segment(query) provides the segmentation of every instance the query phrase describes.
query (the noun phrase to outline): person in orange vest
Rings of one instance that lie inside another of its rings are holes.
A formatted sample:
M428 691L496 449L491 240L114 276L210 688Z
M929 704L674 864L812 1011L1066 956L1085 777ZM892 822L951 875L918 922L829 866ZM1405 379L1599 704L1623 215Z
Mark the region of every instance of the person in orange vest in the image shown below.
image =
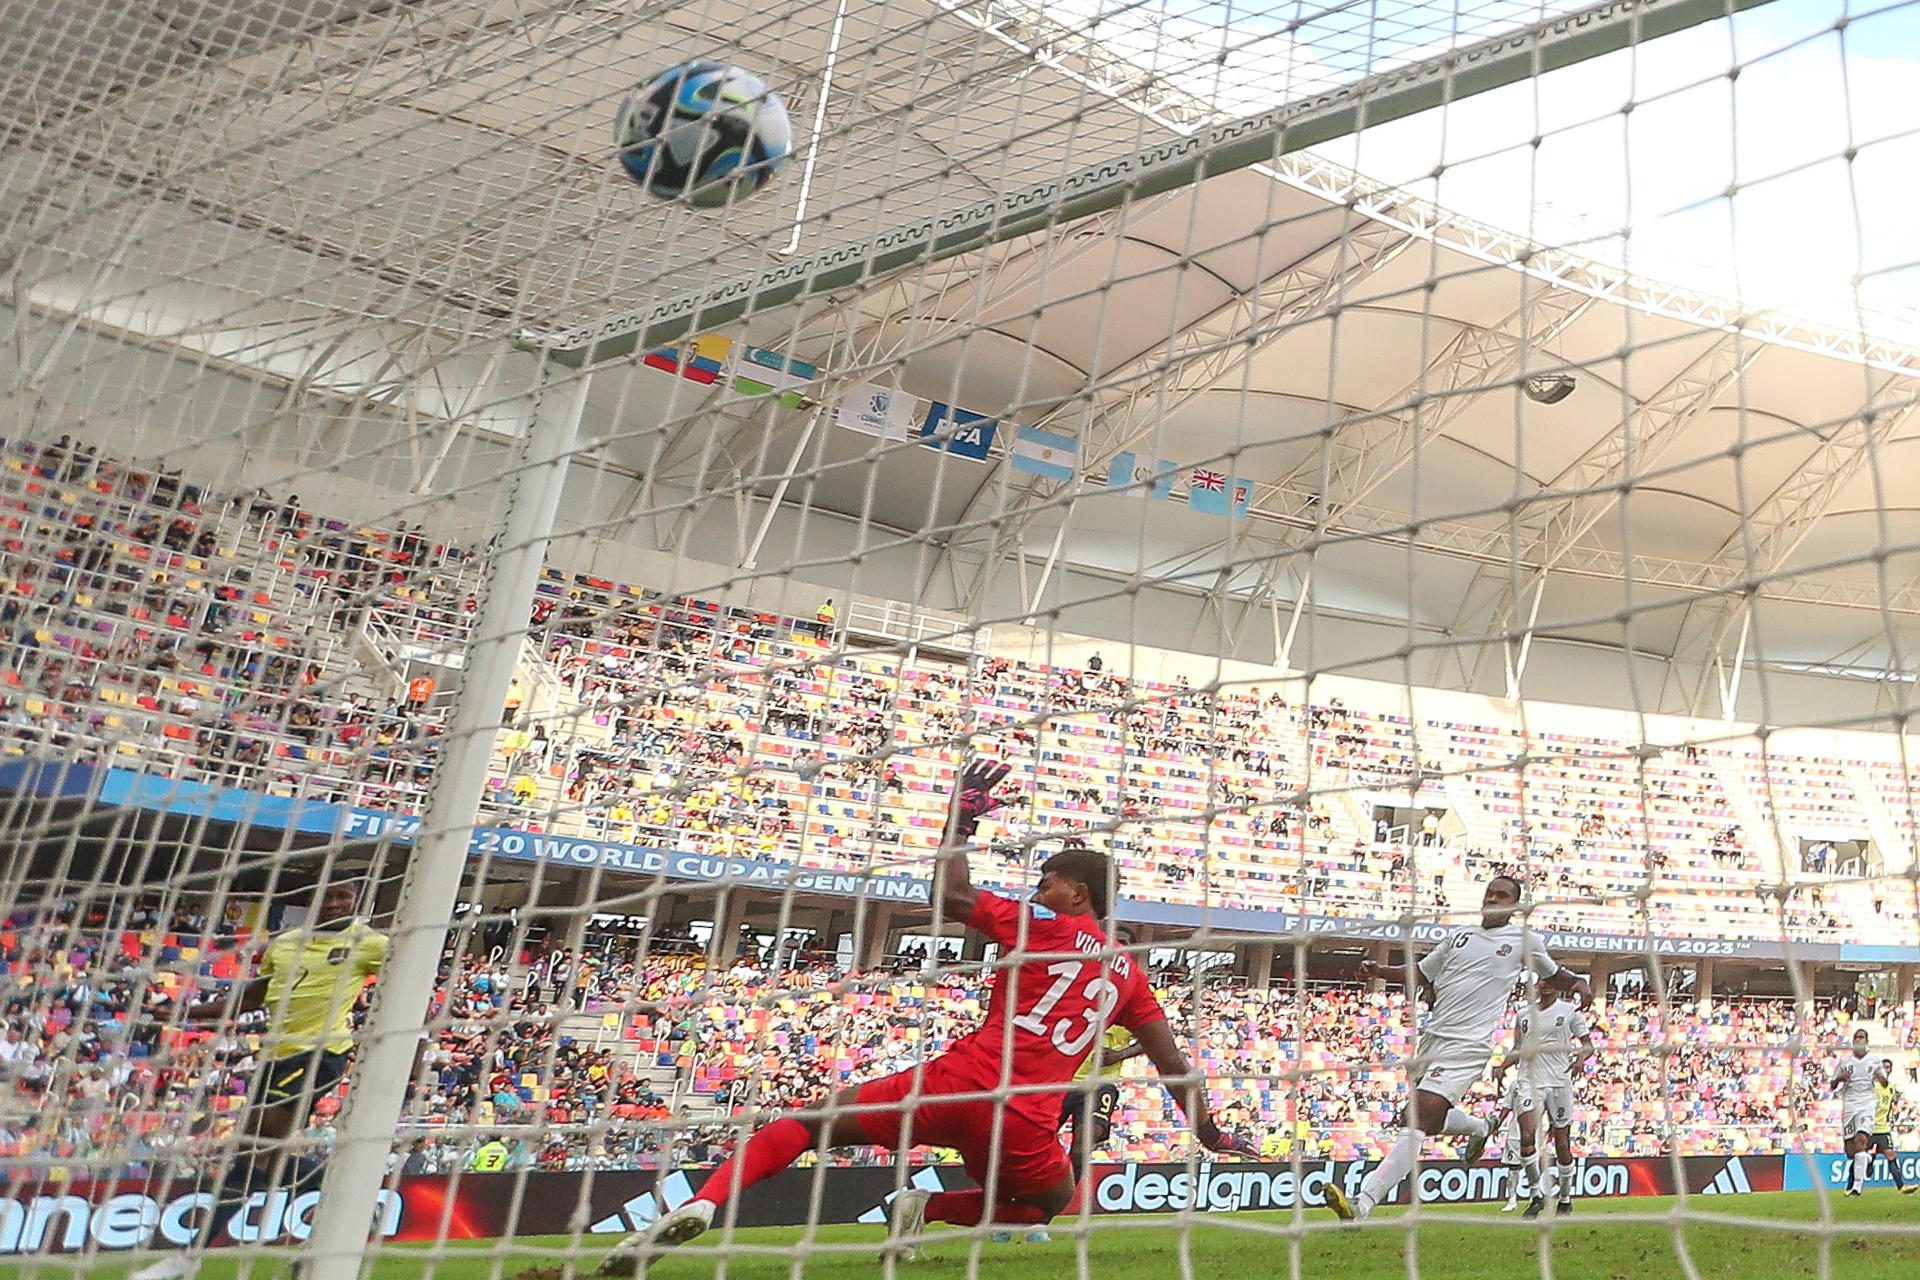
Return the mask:
M525 698L525 689L517 674L510 682L505 698L502 724L510 726L516 722Z
M407 707L413 711L421 711L425 709L436 687L434 679L429 675L422 674L409 681L407 688Z

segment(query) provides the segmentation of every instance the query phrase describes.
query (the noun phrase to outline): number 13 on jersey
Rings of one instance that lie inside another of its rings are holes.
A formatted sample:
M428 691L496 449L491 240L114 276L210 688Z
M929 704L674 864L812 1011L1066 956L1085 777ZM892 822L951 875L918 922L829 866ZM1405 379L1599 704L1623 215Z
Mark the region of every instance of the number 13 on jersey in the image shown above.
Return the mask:
M1014 1026L1047 1040L1063 1055L1074 1057L1085 1052L1105 1027L1118 1002L1120 993L1117 985L1102 974L1098 965L1085 961L1065 960L1048 965L1045 972L1054 977L1051 986L1029 1010L1012 1019ZM1050 1017L1065 999L1068 1006L1059 1018L1049 1023ZM1084 975L1087 979L1071 1000L1067 997Z

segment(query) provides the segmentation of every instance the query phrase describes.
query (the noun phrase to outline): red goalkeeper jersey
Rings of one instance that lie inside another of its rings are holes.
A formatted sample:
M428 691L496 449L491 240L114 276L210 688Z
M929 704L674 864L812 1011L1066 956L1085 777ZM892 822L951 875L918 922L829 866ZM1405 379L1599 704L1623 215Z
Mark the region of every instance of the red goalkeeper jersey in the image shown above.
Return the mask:
M1033 956L995 974L983 1025L954 1043L945 1057L971 1068L966 1074L983 1090L1007 1085L1066 1085L1112 1024L1133 1030L1166 1017L1143 972L1131 955L1097 955L1111 944L1092 916L1061 916L1040 905L982 891L967 924L999 944L1004 954L1018 950ZM1037 1091L1010 1096L1007 1107L1051 1122L1058 1119L1059 1091Z

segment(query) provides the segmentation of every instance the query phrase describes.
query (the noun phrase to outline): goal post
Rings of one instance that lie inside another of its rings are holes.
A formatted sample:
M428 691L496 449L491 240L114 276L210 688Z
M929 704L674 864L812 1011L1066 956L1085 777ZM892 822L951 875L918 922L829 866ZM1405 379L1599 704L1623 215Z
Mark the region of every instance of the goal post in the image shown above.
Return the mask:
M312 1280L351 1280L361 1274L367 1237L401 1120L408 1087L415 1083L428 1026L424 1014L432 1003L463 881L469 877L469 855L501 724L501 713L520 664L528 623L592 381L590 372L548 377L546 370L532 393L530 414L473 623L461 685L447 718L446 731L398 897L391 955L361 1035L355 1062L360 1078L343 1108L310 1243Z

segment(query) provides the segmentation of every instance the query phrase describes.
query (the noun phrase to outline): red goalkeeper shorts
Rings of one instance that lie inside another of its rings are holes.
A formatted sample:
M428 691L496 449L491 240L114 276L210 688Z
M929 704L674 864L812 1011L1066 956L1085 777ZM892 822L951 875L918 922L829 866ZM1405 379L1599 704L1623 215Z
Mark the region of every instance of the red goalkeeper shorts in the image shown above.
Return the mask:
M859 1123L873 1144L898 1149L902 1143L951 1147L960 1152L967 1175L985 1187L990 1165L997 1169L996 1196L1007 1197L1042 1192L1071 1177L1072 1169L1058 1139L1058 1126L1043 1123L1020 1110L978 1097L949 1101L948 1095L989 1093L998 1087L997 1079L983 1079L978 1065L943 1056L926 1062L915 1098L916 1072L911 1069L859 1085ZM1021 1102L1057 1115L1058 1101L1051 1095L1021 1094Z

